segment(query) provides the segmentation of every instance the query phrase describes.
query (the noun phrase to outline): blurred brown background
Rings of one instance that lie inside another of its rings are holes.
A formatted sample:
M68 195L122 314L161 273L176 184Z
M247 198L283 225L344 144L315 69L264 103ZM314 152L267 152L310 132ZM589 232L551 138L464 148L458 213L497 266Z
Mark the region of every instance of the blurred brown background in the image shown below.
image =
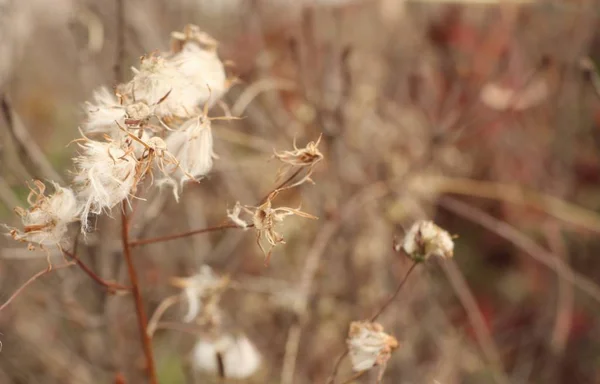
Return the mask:
M208 179L188 188L177 205L169 193L151 192L135 214L133 237L149 237L219 224L236 201L252 205L274 186L278 165L270 159L273 148L290 149L295 136L301 146L324 133L320 147L325 156L312 177L316 183L281 195L278 202L319 216L318 221L290 217L282 228L288 244L277 248L267 268L252 233L234 230L135 248L135 256L148 312L177 290L169 284L169 277L193 275L204 263L236 282L220 300L233 328L245 332L263 354L262 367L249 383L324 383L344 345L350 321L368 318L385 300L409 267L409 261L392 251L393 238L418 219L431 218L456 236L455 260L421 265L380 322L401 343L389 362L383 383L600 383L600 241L600 104L597 75L586 59L600 57L597 1L476 1L326 0L304 1L266 0L124 0L125 78L143 53L168 47L169 33L193 22L220 40L220 57L236 63L234 71L243 81L229 92L225 101L244 120L214 123L216 165ZM66 145L77 136L82 104L98 85L114 86L118 28L117 1L53 0L1 0L0 5L0 92L3 102L0 136L0 221L17 226L12 207L25 204L28 179L68 179L75 145ZM121 372L131 384L145 382L131 295L109 295L76 268L57 270L32 284L0 314L0 383L113 383ZM127 283L116 214L102 218L79 250L81 258L103 278ZM161 330L153 338L161 383L221 382L209 375L188 372L188 354L195 336L173 330ZM44 253L33 253L4 237L0 241L0 302L4 301L31 276L45 267ZM352 374L346 361L337 376L340 381ZM356 383L375 383L376 372L357 379ZM8 130L7 114L22 136ZM186 308L167 312L174 322Z

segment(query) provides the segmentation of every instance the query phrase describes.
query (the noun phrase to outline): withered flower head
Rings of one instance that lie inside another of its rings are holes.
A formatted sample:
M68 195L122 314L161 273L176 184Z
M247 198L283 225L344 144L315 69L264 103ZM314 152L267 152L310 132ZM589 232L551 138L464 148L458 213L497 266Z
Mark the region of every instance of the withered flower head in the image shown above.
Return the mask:
M285 163L294 166L314 166L318 162L323 159L323 155L318 148L322 135L321 134L316 142L312 141L307 144L305 148L299 148L298 149L295 138L293 144L294 150L288 151L274 151L274 156Z
M384 366L390 358L392 351L398 347L398 342L394 337L387 334L383 331L383 327L380 324L371 322L351 322L347 342L352 366L355 371L362 371L370 369L377 365Z
M66 234L69 223L77 220L80 209L78 205L72 189L60 187L57 183L53 183L56 192L50 196L45 195L45 186L40 180L34 180L34 188L30 188L30 192L27 200L30 206L27 210L20 207L15 208L15 212L21 219L24 227L22 231L15 229L11 229L10 233L14 240L42 245L47 245L60 244Z
M244 207L245 211L252 216L252 223L257 232L256 242L265 255L265 264L268 265L273 248L279 244L286 244L282 235L276 231L276 225L282 222L286 216L295 215L306 218L317 219L317 217L293 208L285 207L272 208L272 201L278 193L278 190L269 195L264 203L257 207ZM269 245L269 250L265 249L261 243L263 237Z
M444 258L449 258L453 257L454 243L451 236L448 232L441 228L431 221L422 220L415 223L413 225L407 233L402 244L402 248L411 259L418 262L424 261L433 256Z
M188 309L183 319L186 322L190 322L200 317L205 321L211 322L220 317L218 305L222 292L227 286L229 282L229 277L219 277L208 265L203 265L198 273L194 276L183 278L172 278L171 283L175 286L182 289L182 293L187 304Z
M285 188L297 186L305 182L312 182L310 177L312 174L314 166L323 159L323 155L318 148L322 135L321 134L316 142L312 141L307 144L305 148L299 148L298 149L295 138L293 144L294 150L277 152L279 151L274 150L274 157L285 163L278 173L278 178L288 170L295 166L302 167L306 167L307 171L304 177L297 182Z

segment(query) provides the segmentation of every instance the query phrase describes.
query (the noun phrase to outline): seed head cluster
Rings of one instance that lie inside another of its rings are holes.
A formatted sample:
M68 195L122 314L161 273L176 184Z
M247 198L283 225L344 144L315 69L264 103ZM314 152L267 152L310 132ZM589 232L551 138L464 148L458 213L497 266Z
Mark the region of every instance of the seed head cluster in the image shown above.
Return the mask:
M132 68L133 75L130 81L116 86L114 92L103 86L94 91L91 102L86 103L84 110L85 116L80 128L81 138L76 140L79 152L73 160L75 168L72 186L68 188L55 185L55 194L46 197L44 184L36 180L29 196L29 209L18 208L16 212L22 218L23 230L11 228L11 236L17 240L40 245L60 244L64 239L69 223L81 220L83 233L91 231L90 216L109 212L115 206L136 196L143 181L150 180L150 184L172 188L177 200L185 183L198 181L211 171L215 158L209 109L222 98L234 81L227 76L224 64L217 55L217 41L192 24L180 31L172 33L171 49L167 52L153 52L141 58L139 68Z

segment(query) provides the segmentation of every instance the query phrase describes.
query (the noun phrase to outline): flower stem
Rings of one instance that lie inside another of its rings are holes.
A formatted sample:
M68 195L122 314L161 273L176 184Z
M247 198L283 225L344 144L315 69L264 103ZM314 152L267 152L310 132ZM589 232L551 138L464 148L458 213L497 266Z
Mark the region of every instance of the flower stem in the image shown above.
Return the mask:
M74 249L72 253L68 251L63 249L62 251L65 255L73 260L82 271L83 271L91 278L100 285L106 288L110 291L126 290L130 290L130 287L125 286L117 283L108 281L99 276L88 266L82 262L76 254Z
M146 368L149 381L150 384L158 384L151 342L151 340L146 331L147 327L147 319L139 286L137 274L133 263L129 241L129 231L128 220L126 210L126 204L122 204L122 239L123 251L126 261L134 298L138 322L138 328L146 361Z
M218 231L227 229L240 228L237 224L230 223L211 227L198 229L182 233L153 238L141 239L136 240L132 241L128 244L131 248L143 245L165 242L173 240L187 237L199 234ZM246 227L247 229L253 225L250 225Z
M395 291L386 301L374 315L370 318L370 322L374 322L396 298L412 272L416 267L420 263L415 261L406 273L404 277L399 283Z

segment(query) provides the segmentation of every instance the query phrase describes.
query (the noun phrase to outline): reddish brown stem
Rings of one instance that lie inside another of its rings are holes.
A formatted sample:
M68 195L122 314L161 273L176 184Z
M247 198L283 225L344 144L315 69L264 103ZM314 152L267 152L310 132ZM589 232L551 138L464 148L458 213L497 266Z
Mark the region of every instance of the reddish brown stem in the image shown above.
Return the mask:
M370 322L374 322L389 306L396 298L412 272L419 263L418 262L414 262L398 285L395 291L380 308L370 319Z
M232 229L236 228L241 229L243 228L233 223L229 223L227 224L194 230L178 234L152 238L134 240L129 243L129 247L132 248L143 245L165 242L178 239L192 236L200 234L219 231L227 229ZM259 205L263 204L270 195L275 191L280 190L292 180L301 172L303 168L299 168L260 201ZM253 223L244 228L244 229L253 227Z
M133 262L129 241L129 231L128 220L126 210L126 204L122 204L122 243L124 256L127 264L129 276L131 282L138 322L138 328L146 361L146 368L149 381L150 384L158 384L151 342L151 340L146 331L147 327L147 318L141 294L137 274Z
M299 175L303 169L302 167L298 169L293 173L285 180L281 183L274 189L261 199L258 205L261 205L266 202L269 197L274 191L278 191L282 189L298 175Z
M178 234L170 235L159 237L145 239L141 239L135 240L129 243L129 247L133 248L138 246L169 241L173 240L187 237L199 234L218 231L227 229L242 228L235 224L231 223L217 226L199 229L194 230ZM250 225L246 228L252 227L254 225Z
M62 250L63 253L74 261L81 270L83 271L91 278L100 285L106 288L111 291L124 290L131 290L131 288L117 283L110 282L97 275L93 270L81 261L74 251L73 253L65 250Z

